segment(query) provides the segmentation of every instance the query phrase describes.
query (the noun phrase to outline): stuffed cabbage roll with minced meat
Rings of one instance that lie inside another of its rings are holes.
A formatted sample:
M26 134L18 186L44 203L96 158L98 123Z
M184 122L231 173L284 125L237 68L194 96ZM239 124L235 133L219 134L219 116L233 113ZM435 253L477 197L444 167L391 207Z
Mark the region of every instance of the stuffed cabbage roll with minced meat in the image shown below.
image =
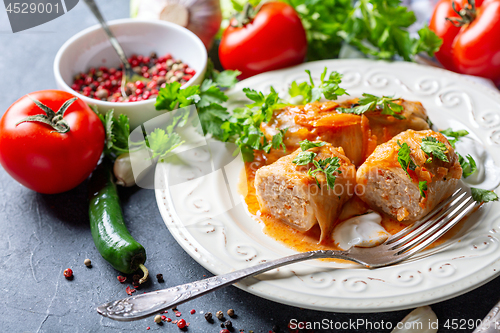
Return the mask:
M329 236L333 225L341 211L343 204L350 199L354 192L356 171L354 166L344 153L342 148L336 148L326 142L308 142L307 140L301 143L301 147L291 154L280 158L272 164L261 168L256 172L255 181L256 194L262 213L268 214L300 231L307 231L318 223L321 230L320 242Z
M346 156L358 167L373 151L377 145L385 142L406 129L422 130L429 129L427 113L420 102L407 101L403 99L392 100L395 104L400 105L402 110L397 114L398 118L387 114L383 114L383 108L374 105L373 110L368 111L361 114L350 113L358 104L359 98L342 102L331 101L323 102L315 102L300 106L290 106L275 111L271 120L267 123L263 122L260 126L268 141L281 130L287 129L284 138L284 142L288 152L295 151L299 146L299 142L306 139L312 141L319 140L327 142L336 147L343 147ZM344 112L337 111L338 108L345 108Z
M412 222L421 218L431 211L436 205L453 193L462 174L462 170L457 156L447 139L440 133L430 130L420 131L408 130L397 135L387 142L378 146L357 171L357 183L356 194L371 207L375 210L384 212L399 221Z

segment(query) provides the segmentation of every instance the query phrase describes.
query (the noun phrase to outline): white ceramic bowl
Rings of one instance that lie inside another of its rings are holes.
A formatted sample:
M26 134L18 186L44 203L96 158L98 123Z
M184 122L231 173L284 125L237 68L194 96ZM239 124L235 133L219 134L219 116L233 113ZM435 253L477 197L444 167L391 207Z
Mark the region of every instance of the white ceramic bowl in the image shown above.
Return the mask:
M58 88L70 92L90 104L95 104L101 113L105 113L110 109L114 109L115 115L124 114L129 117L132 129L161 114L154 108L155 98L144 101L125 103L106 102L90 98L78 93L70 88L74 75L83 72L87 72L90 67L118 67L120 63L118 56L112 47L100 25L96 25L82 31L71 38L59 49L54 61L54 74ZM189 30L174 24L163 21L150 21L134 19L121 19L108 22L110 28L117 38L127 55L137 54L142 55L148 55L154 51L160 56L170 53L176 59L181 59L197 72L192 79L183 85L184 88L192 85L201 84L207 65L207 52L201 40Z

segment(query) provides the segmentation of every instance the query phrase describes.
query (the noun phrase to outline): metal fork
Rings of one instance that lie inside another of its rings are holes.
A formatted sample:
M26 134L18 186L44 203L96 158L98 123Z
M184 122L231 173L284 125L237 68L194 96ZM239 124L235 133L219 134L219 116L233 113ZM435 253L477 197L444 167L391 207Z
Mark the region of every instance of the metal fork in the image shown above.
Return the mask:
M313 251L292 255L233 272L178 286L139 295L103 304L97 308L98 313L115 320L124 321L131 321L141 319L167 309L174 308L183 303L213 291L235 283L243 279L254 276L279 267L294 263L311 259L335 258L353 261L369 268L375 268L391 265L406 259L425 248L444 234L470 212L474 209L477 204L463 188L459 188L453 195L438 205L435 209L422 219L392 236L380 245L370 248L353 247L345 251L323 250Z

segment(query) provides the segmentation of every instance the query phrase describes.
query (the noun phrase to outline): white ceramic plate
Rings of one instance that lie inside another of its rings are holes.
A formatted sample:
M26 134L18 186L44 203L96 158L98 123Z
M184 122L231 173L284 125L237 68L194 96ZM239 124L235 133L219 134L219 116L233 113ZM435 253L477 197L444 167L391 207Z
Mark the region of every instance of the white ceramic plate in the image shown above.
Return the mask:
M431 251L424 252L411 260L394 266L370 270L351 264L342 264L319 261L309 261L284 267L237 284L239 288L273 301L316 310L343 312L377 312L411 308L444 300L467 292L491 280L500 273L500 250L499 246L500 216L500 203L489 203L473 214L455 237ZM156 197L161 214L172 235L193 258L214 274L222 274L295 252L261 232L263 226L249 216L237 187L243 165L240 157L232 157L233 147L216 142L207 142L197 148L185 153L180 163L158 164L156 172ZM437 128L467 128L478 145L482 145L487 152L483 169L485 175L475 186L490 189L497 186L499 172L495 165L500 165L500 93L448 71L404 62L390 63L365 60L330 60L303 64L293 68L262 74L240 82L231 93L233 105L244 99L241 89L245 87L266 91L271 85L284 94L292 80L306 81L305 69L310 69L314 77L318 79L324 67L344 73L342 86L353 96L359 96L364 92L379 95L391 95L422 102Z

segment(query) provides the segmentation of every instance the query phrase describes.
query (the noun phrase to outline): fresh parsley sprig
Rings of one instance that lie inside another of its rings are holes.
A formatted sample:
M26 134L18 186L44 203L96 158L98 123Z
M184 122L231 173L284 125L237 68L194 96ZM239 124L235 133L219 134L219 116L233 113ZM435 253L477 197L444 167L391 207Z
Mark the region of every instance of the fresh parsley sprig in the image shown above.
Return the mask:
M472 197L476 202L480 203L492 201L498 201L498 196L495 192L487 190L475 188L471 187L471 191Z
M91 109L95 112L101 121L104 127L106 136L105 142L104 153L108 156L113 159L120 154L129 152L129 143L130 129L128 117L122 114L115 118L113 109L110 110L104 115L100 113L95 105L90 105Z
M229 99L221 89L233 87L237 80L236 78L241 72L228 70L220 72L213 69L213 65L210 63L206 76L201 85L194 85L181 90L181 84L177 82L170 83L159 90L159 94L156 100L155 107L158 110L166 110L171 111L178 108L182 108L191 105L196 105L201 126L204 134L209 134L218 139L222 139L223 133L221 126L230 116L223 104Z
M245 87L243 90L246 95L253 103L249 104L242 108L238 108L234 109L232 114L222 123L220 127L222 134L220 138L224 141L234 142L238 145L245 162L251 162L254 158L254 150L262 150L268 153L272 147L276 149L280 147L286 149L283 141L287 130L282 130L275 134L270 143L260 128L261 123L270 121L275 110L282 108L287 105L279 97L277 92L271 86L271 91L268 95Z
M459 158L459 162L462 168L462 175L465 179L466 178L477 172L477 166L475 161L472 157L471 155L467 155L465 159L461 154L457 154Z
M339 157L330 157L323 160L323 159L316 160L315 158L317 154L307 149L324 146L327 143L323 142L316 143L305 140L300 143L301 151L291 162L299 166L313 164L315 169L309 167L307 174L315 179L317 186L321 188L321 186L317 178L317 173L321 172L325 175L328 187L332 189L334 188L336 178L335 173L341 173L340 168Z
M469 134L470 133L466 130L462 130L454 131L450 128L443 130L439 132L446 136L450 144L453 148L456 148L455 144L463 137Z
M449 150L446 145L442 142L431 136L423 137L421 144L421 148L429 157L426 163L432 162L432 156L433 156L444 162L449 162L449 160L445 153Z
M342 77L342 75L333 70L327 78L327 67L325 67L320 77L320 84L316 86L309 70L305 70L309 77L309 83L305 82L298 84L294 80L289 89L289 93L290 97L302 96L302 104L318 101L324 96L326 100L336 100L340 96L349 94L343 88L339 87Z
M405 119L405 117L400 114L404 109L402 105L396 103L393 101L399 100L389 96L385 96L379 97L371 94L363 93L362 95L363 97L359 99L358 104L360 105L350 108L337 108L336 111L344 113L360 115L370 111L375 111L379 106L382 110L381 114L388 115L392 116L398 119Z

